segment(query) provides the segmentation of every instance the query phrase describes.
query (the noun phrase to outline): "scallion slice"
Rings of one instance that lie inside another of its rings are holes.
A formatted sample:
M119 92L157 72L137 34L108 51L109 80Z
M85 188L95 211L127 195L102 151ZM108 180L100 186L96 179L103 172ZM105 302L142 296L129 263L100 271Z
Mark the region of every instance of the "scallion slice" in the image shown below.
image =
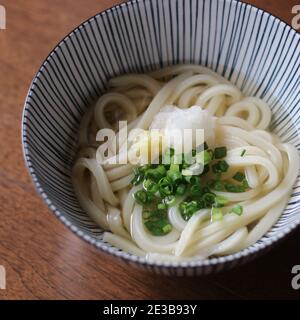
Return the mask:
M232 208L232 212L240 216L243 214L243 207L240 205L236 205Z
M233 177L234 180L241 182L245 179L245 177L244 173L240 172L237 172Z
M219 147L215 148L214 153L214 158L217 159L221 159L225 157L226 157L227 153L227 149L224 145L223 147Z
M213 222L220 221L223 219L223 214L220 208L213 207L211 211L211 217Z

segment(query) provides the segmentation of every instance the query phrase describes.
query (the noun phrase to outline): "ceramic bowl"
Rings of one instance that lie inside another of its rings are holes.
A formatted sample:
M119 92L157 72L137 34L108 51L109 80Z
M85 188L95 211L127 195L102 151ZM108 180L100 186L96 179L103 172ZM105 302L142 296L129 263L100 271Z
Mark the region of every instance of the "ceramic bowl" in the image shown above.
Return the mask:
M82 210L75 196L71 180L71 169L77 147L76 139L80 121L86 109L95 98L105 92L107 80L117 75L132 72L146 72L166 66L181 63L193 63L207 66L237 85L245 95L259 97L268 103L272 109L272 120L271 129L285 141L289 141L300 149L300 34L274 16L248 4L231 0L141 0L126 3L107 10L96 15L79 26L59 43L46 59L33 80L24 107L22 133L23 149L28 169L38 192L55 215L77 235L96 247L120 258L132 265L139 266L159 273L173 275L196 275L212 273L239 265L270 249L278 240L283 238L300 224L300 183L298 178L288 205L277 223L265 236L252 246L240 252L222 257L193 262L169 263L149 263L142 258L131 255L104 242L102 238L103 231L91 221L87 214Z

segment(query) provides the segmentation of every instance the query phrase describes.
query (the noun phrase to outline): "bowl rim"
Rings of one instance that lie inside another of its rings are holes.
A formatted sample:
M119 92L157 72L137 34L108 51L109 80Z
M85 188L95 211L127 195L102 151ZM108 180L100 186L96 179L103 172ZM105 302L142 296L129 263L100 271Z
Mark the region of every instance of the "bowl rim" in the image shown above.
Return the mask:
M128 263L133 262L147 267L182 268L204 268L212 265L227 264L233 261L242 263L243 258L247 256L252 260L257 254L261 254L271 248L271 245L277 243L300 225L300 218L296 219L289 225L285 227L282 231L271 238L263 242L257 242L253 245L233 254L201 260L189 261L147 261L145 258L130 254L110 245L102 240L96 240L81 230L64 216L64 213L57 209L40 184L30 160L31 159L30 152L26 144L27 130L26 128L27 124L26 115L31 106L28 103L35 88L35 83L39 80L41 72L60 48L74 34L100 16L108 14L123 7L128 7L139 3L143 4L152 0L130 0L112 6L104 10L99 12L82 22L59 41L50 52L41 64L31 82L26 96L23 108L21 128L22 152L26 168L33 182L36 192L42 199L57 218L75 234L98 249L117 257ZM300 33L291 26L275 15L254 5L238 0L222 0L225 2L239 4L268 16L274 17L277 22L282 23L300 39ZM217 0L209 0L212 1L219 1Z

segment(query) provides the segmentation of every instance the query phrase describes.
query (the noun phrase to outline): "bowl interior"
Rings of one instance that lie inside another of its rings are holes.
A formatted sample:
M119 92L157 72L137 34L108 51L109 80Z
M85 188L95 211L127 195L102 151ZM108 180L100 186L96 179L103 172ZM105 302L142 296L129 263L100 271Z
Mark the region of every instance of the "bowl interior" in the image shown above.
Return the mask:
M174 1L146 0L126 3L99 14L81 25L61 42L48 57L34 79L25 104L23 122L23 139L24 151L27 164L38 191L49 206L61 220L80 236L103 249L130 260L144 262L142 258L134 257L108 245L102 241L102 230L93 223L81 208L75 196L70 176L72 164L77 148L77 138L80 119L89 105L105 91L107 80L117 75L130 72L146 72L169 65L181 63L193 63L207 66L237 85L245 95L260 97L271 106L273 114L271 129L283 139L300 148L300 94L300 35L278 19L263 11L243 3L229 0L194 0L188 1L182 0ZM291 199L280 220L258 243L236 254L193 264L200 266L215 265L221 262L231 261L256 252L282 237L300 222L300 187L299 175Z

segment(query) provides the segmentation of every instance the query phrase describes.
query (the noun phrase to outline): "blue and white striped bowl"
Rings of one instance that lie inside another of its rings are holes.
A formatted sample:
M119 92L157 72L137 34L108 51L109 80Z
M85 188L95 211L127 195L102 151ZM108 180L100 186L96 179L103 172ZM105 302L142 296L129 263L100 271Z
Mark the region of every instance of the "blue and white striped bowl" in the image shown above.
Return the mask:
M290 201L283 215L270 232L254 245L238 253L222 257L196 262L172 263L148 263L144 259L131 255L109 245L102 240L102 230L93 223L81 208L74 194L70 176L72 164L76 150L76 138L81 117L90 103L103 93L108 79L122 73L131 72L145 72L162 67L183 62L200 64L211 68L237 85L247 95L254 95L263 99L271 106L273 113L272 128L283 140L291 142L300 149L300 35L283 22L268 13L247 4L231 0L141 0L126 3L98 14L81 25L60 42L47 58L34 78L25 103L23 118L22 137L25 157L28 168L38 192L56 216L74 232L87 241L99 248L121 258L132 265L138 265L158 273L177 275L195 275L213 273L242 263L251 259L268 249L300 224L300 188L299 175Z

